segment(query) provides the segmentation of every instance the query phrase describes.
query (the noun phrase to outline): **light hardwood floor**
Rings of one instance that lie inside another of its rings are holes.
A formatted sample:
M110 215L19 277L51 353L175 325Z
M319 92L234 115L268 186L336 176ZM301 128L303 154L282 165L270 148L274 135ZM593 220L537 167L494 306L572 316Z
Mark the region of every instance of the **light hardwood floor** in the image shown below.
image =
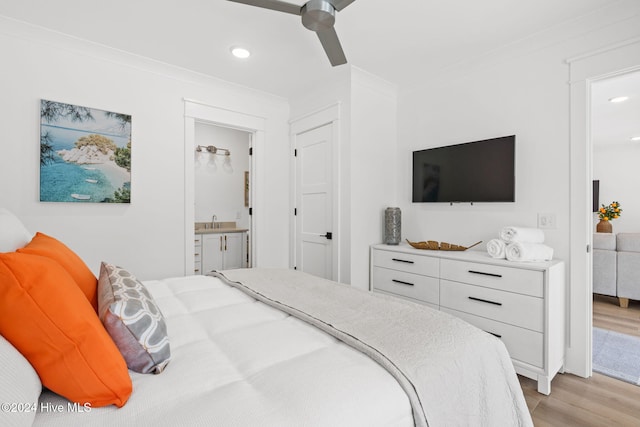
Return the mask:
M559 426L601 427L620 426L640 426L640 387L599 374L594 373L592 378L586 379L569 374L558 374L552 382L551 394L547 396L537 393L537 382L524 377L519 377L529 409L536 427ZM640 336L640 301L630 301L628 309L619 308L617 298L594 296L593 317L594 326L619 332Z
M629 307L625 309L619 307L617 298L600 295L595 295L593 303L593 326L635 336L640 336L640 301L633 300L629 300Z

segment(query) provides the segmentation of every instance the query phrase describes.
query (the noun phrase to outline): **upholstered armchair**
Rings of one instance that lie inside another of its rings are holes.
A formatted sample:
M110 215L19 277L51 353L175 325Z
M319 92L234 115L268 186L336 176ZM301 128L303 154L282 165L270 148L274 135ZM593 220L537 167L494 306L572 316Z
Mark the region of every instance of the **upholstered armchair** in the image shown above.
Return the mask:
M617 296L619 297L621 307L628 307L628 299L640 300L640 233L618 233L617 236Z
M616 235L609 233L595 233L593 236L593 292L599 294L617 297L617 264L616 241Z
M640 233L594 233L593 238L593 292L599 294L618 297L620 306L624 308L628 307L629 299L640 300Z

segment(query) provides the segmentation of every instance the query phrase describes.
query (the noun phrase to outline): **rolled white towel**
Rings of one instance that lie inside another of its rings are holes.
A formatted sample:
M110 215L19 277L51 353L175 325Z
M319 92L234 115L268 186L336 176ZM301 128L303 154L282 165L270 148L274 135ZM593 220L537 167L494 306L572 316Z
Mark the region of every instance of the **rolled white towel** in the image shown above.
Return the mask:
M508 243L516 242L539 243L543 243L545 238L544 233L542 230L535 228L528 228L522 227L508 226L502 228L499 234L500 239L501 239Z
M553 259L553 248L543 244L539 243L514 242L507 245L505 252L506 252L506 259L510 261L533 261L531 262L540 261L548 261Z
M503 240L499 239L492 239L487 243L486 248L487 246L487 251L492 258L500 259L504 259L506 256L506 244Z

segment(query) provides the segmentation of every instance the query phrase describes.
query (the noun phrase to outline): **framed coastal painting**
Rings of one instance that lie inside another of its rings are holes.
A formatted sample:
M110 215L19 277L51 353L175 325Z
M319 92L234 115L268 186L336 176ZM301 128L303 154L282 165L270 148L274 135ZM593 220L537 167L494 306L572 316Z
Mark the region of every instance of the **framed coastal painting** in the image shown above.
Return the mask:
M40 109L40 202L130 203L131 197L131 115L41 99Z

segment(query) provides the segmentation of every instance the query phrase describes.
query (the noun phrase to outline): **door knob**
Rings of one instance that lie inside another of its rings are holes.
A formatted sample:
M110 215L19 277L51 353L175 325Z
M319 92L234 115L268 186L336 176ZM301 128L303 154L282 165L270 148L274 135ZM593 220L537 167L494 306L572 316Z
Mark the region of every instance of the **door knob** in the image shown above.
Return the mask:
M332 232L327 232L326 234L321 237L324 237L329 240L332 240Z

